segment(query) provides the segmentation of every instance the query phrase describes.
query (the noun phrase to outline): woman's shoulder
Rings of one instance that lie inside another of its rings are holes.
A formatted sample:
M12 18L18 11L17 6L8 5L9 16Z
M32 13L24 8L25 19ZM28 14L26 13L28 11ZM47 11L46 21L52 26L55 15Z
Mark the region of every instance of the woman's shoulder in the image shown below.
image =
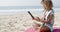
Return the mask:
M52 9L51 9L49 14L52 15L50 14L54 14L54 10Z
M51 12L54 12L54 9L51 9Z

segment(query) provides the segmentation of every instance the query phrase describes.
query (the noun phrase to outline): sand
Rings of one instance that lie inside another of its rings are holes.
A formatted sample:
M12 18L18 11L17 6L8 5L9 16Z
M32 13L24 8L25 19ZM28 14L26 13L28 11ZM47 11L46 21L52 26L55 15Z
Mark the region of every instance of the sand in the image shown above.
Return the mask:
M33 21L30 16L31 15L25 14L15 14L13 15L0 15L0 32L24 32L24 30L28 28L32 25ZM55 18L54 27L60 27L60 13L55 13ZM42 17L42 14L34 14L36 18L36 16L40 17L38 16Z

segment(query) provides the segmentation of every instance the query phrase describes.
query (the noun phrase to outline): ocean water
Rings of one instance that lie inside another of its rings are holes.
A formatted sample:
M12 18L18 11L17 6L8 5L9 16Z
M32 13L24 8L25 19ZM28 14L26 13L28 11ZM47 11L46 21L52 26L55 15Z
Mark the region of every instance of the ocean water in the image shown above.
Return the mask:
M44 10L42 6L1 6L0 9L0 15L4 15L17 14L27 14L27 11L32 11L30 12L36 14L40 13L40 15L43 11ZM53 9L58 12L60 12L60 6L55 6Z

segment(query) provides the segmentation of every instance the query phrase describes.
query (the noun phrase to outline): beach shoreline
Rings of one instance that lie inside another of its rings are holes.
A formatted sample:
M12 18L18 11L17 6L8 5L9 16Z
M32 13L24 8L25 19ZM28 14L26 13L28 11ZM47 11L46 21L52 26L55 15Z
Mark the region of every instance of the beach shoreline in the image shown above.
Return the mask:
M5 14L2 15L1 13L0 18L0 32L24 32L24 30L30 27L31 27L31 26L33 23L33 21L28 13L24 14L23 12L23 14L17 13L13 14L9 14L3 15ZM60 14L57 10L57 13L55 10L55 18L54 27L56 28L60 28L60 21L59 23L60 19ZM35 13L37 14L32 14L36 17L37 16L41 18L42 17L42 13ZM33 13L32 10L31 12ZM28 19L28 17L29 17L29 18Z

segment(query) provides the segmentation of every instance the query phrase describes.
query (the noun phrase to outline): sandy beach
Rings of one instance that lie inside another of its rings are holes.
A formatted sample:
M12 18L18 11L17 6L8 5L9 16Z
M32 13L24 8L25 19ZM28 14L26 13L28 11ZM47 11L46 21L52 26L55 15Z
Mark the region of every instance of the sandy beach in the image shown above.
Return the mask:
M30 16L29 14L16 14L12 15L0 15L0 32L24 32L24 30L28 28L32 25L33 21ZM54 27L60 27L60 13L58 12L55 13L55 18ZM41 14L34 14L34 16L42 17L41 16L43 15Z

